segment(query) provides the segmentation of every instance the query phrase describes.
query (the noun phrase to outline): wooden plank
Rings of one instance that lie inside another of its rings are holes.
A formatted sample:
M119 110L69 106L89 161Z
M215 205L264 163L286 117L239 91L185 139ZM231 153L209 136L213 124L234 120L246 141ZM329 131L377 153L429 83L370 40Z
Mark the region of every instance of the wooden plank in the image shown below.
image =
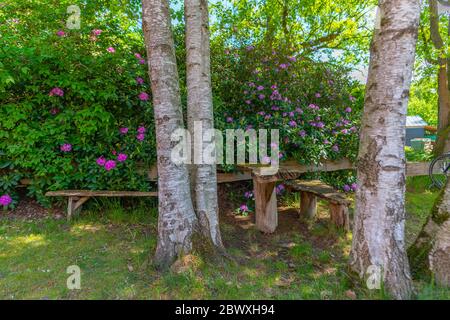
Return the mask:
M429 174L429 167L431 163L432 162L408 162L407 164L406 171L406 175L409 176L425 176ZM440 172L435 167L434 173L437 174Z
M232 173L222 173L218 172L217 175L217 179L219 184L221 183L225 183L236 182L241 181L252 180L252 178L251 173L246 172L242 173L238 172Z
M300 197L300 213L302 216L306 216L311 219L315 217L317 209L317 198L314 194L307 192L301 192Z
M217 172L217 180L219 184L222 183L226 183L242 181L252 180L252 177L250 172L233 172L227 173L221 172ZM148 172L148 177L150 181L157 181L158 178L157 167L155 164L154 166L152 166Z
M277 203L275 186L276 186L277 179L273 177L261 177L254 174L253 180L255 199L255 219L257 229L265 233L272 233L275 231L278 224L278 218Z
M285 184L287 187L293 190L302 192L302 195L305 191L307 193L311 193L319 197L326 199L330 202L338 204L342 204L349 205L350 201L341 193L337 192L334 188L326 184L319 180L306 181L298 180L293 181L287 181Z
M125 191L101 191L79 190L63 190L59 191L51 191L46 193L45 195L50 197L57 196L80 197L157 197L159 193L155 192L147 192Z
M347 205L339 204L329 203L329 209L331 222L335 224L338 228L342 228L348 231L350 229L349 225L350 223L348 207Z

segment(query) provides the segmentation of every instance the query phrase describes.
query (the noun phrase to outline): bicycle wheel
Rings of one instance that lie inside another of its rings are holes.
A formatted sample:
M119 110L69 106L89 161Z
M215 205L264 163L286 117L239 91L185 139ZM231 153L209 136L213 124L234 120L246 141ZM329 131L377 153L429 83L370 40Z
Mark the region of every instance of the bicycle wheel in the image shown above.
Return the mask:
M429 168L429 175L433 186L440 189L444 187L447 181L448 177L450 173L450 154L443 154L432 161Z

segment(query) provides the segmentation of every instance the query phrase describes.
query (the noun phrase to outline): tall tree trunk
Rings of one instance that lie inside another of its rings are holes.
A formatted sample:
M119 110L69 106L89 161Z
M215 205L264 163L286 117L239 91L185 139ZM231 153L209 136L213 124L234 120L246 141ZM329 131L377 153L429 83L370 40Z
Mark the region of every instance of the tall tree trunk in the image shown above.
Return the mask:
M438 129L441 130L445 129L449 125L450 105L448 87L447 62L443 51L444 47L444 43L440 34L438 10L437 4L437 0L429 0L430 22L430 31L431 39L435 48L438 52L438 62L439 66L438 71L438 97L439 117L438 115L439 122Z
M214 123L210 65L210 39L208 9L207 0L185 0L185 4L187 68L187 92L188 128L193 138L198 137L202 139L202 134L207 130L214 129ZM212 242L214 247L224 253L224 248L219 227L216 166L214 154L213 163L209 163L203 158L203 154L207 152L209 142L205 143L199 148L198 141L194 141L192 154L195 163L191 170L191 177L193 189L193 198L195 210L202 235ZM200 129L201 132L193 132Z
M154 262L157 267L166 268L178 257L189 252L192 247L191 239L195 221L195 217L191 197L188 171L186 165L176 165L171 159L171 154L174 143L170 140L171 135L176 129L184 128L182 113L178 74L171 25L168 0L143 0L143 27L149 63L149 71L151 82L156 131L158 167L159 211L158 230L158 242Z
M410 259L413 272L418 275L432 273L437 284L444 286L450 287L450 181L448 181L445 188L437 198L430 215L427 220L414 244L408 250L408 255Z
M448 60L445 56L446 49L440 33L438 9L437 0L429 0L430 26L430 34L433 45L438 52L438 56L437 60L438 64L438 122L438 129L439 131L435 150L435 154L439 155L449 150L447 129L449 125L450 111L449 73L448 66Z
M356 194L356 209L353 233L353 240L350 258L350 265L362 278L368 271L369 267L373 266L381 270L381 280L390 295L397 299L408 299L412 293L412 285L404 241L405 211L404 207L405 197L405 134L406 112L415 54L419 21L420 7L419 0L380 0L381 27L375 30L371 48L371 55L360 141L360 147L357 165L358 178L360 186Z

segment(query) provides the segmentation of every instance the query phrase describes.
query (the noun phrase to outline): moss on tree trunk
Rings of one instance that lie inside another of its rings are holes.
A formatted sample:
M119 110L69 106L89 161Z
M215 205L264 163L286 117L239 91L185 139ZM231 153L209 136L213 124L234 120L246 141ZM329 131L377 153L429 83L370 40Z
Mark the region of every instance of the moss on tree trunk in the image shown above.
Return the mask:
M450 147L449 142L450 141L449 137L450 131L450 126L446 128L438 131L437 135L436 144L433 151L435 156L438 156L446 152L450 151Z
M450 183L448 182L436 200L432 210L418 237L415 242L408 250L408 254L413 276L420 278L430 279L433 275L438 284L448 286L450 286Z

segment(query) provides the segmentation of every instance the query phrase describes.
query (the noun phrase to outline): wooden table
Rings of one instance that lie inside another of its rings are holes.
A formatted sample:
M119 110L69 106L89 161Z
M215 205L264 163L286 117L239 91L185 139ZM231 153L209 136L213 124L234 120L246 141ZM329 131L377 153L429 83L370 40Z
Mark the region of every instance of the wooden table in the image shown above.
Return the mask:
M253 180L255 200L255 221L257 229L265 233L272 233L276 230L278 223L277 198L275 189L277 182L281 181L298 179L303 173L320 172L327 172L343 170L356 170L355 165L348 158L336 161L332 161L328 160L324 161L319 165L302 165L295 161L291 161L281 162L277 173L267 175L261 165L241 165L237 167L246 172L250 172ZM412 162L407 164L406 172L408 176L417 176L428 175L428 170L430 163L426 162Z

